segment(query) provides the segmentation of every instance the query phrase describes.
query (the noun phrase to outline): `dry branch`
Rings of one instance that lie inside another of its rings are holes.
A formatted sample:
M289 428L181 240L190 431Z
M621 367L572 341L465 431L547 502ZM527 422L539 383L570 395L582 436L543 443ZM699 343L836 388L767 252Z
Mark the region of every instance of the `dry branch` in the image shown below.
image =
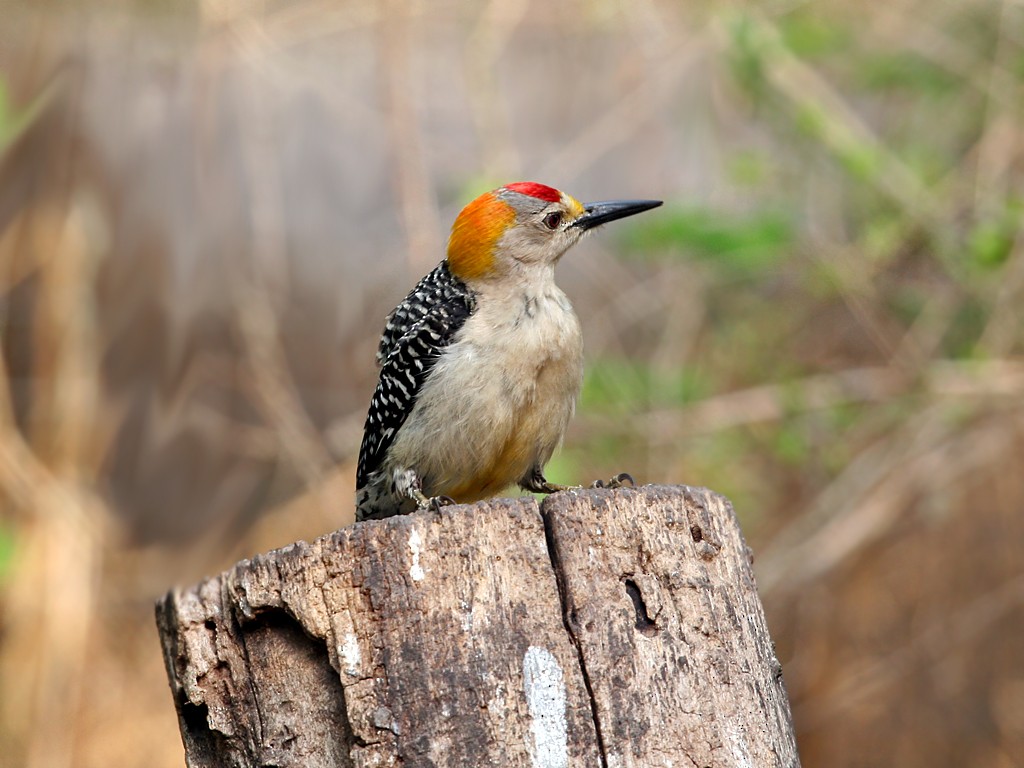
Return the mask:
M244 562L190 590L174 590L159 603L157 617L189 766L661 766L798 766L789 707L749 565L749 555L728 501L703 489L649 486L634 490L568 492L549 497L540 506L532 499L496 500L354 526Z

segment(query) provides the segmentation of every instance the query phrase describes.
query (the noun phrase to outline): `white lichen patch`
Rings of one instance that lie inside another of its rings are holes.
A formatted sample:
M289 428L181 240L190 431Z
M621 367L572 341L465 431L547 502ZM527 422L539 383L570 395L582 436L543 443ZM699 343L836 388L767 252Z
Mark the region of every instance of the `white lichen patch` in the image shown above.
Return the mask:
M409 572L411 579L415 581L422 581L425 577L425 573L420 564L420 555L422 551L422 539L419 530L414 527L409 536L408 544L411 554L411 564Z
M523 660L524 691L531 720L531 741L528 745L532 768L568 768L568 745L566 711L566 694L563 672L556 658L545 648L530 645Z
M361 653L357 637L350 632L345 635L341 648L341 653L345 672L350 676L358 676L361 659Z

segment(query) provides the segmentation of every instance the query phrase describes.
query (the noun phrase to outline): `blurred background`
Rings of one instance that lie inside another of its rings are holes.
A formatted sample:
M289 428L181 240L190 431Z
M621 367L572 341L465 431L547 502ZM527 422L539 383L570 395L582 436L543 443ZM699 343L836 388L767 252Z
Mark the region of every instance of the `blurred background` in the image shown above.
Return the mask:
M579 412L549 478L578 483L627 469L643 482L704 484L732 498L744 526L788 687L804 766L1024 766L1024 3L992 0L784 1L747 5L658 0L377 2L198 0L70 3L0 3L0 752L7 766L182 766L183 754L152 617L152 602L171 585L192 583L254 553L325 533L351 521L354 466L366 407L376 379L373 355L385 315L442 255L450 221L473 195L511 180L540 180L583 198L662 197L665 207L592 236L563 260L558 273L584 324L588 370Z

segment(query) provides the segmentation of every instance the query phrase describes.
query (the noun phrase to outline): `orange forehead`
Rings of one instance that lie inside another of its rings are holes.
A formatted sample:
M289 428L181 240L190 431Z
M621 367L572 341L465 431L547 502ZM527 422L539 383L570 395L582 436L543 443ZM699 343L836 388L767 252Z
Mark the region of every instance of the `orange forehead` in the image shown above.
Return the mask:
M493 264L494 250L498 241L505 231L515 220L515 212L512 207L489 192L475 199L464 208L454 222L449 240L447 255L449 266L453 274L462 279L473 279L487 275Z

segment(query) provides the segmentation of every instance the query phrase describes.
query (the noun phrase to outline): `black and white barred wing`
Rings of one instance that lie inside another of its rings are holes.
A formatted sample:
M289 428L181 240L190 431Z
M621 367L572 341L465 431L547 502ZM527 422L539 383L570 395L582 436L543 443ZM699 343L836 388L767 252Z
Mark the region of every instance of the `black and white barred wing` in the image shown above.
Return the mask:
M356 487L361 488L367 484L370 475L380 467L399 430L411 411L422 386L441 353L451 342L470 314L472 307L471 297L464 290L435 300L404 333L391 342L382 364L379 381L371 402L365 425L357 472ZM408 298L395 314L410 302Z
M387 318L386 325L380 341L376 357L378 366L383 367L388 357L400 340L426 318L436 308L449 306L465 301L467 296L466 285L451 274L446 261L442 261L436 268L422 278L401 304L397 306Z

